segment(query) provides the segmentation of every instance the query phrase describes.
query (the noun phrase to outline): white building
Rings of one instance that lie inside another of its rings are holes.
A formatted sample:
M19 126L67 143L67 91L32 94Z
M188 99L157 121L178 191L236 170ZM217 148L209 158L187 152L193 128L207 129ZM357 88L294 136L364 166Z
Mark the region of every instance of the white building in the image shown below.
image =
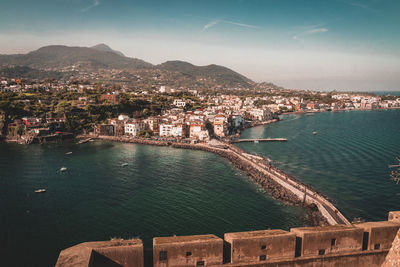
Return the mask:
M171 135L175 137L185 137L185 125L181 123L177 124L174 124L172 127L171 131Z
M125 121L124 127L124 131L126 135L135 136L137 135L137 133L143 130L144 130L144 124L142 121L136 120L130 120L126 122Z
M124 114L120 114L118 117L118 120L123 121L129 120L129 116Z
M164 123L159 125L159 136L162 137L167 137L171 136L172 132L172 127L174 127L170 124Z
M181 99L175 99L173 103L176 107L183 107L181 108L185 107L186 103L186 102Z
M254 108L256 109L251 109L249 112L254 118L260 121L262 121L269 120L273 118L273 116L272 112L268 109L258 109Z

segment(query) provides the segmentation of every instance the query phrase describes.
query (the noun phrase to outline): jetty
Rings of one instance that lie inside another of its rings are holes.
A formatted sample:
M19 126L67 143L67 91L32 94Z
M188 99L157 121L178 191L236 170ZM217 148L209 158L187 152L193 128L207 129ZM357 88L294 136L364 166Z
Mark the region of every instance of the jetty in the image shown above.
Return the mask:
M256 176L256 183L264 184L263 178L268 182L272 182L281 187L281 190L286 191L292 197L294 196L300 202L304 204L315 204L320 212L330 225L342 224L351 225L351 224L337 208L324 196L310 187L302 183L295 178L283 172L269 164L267 160L259 156L252 155L235 146L230 144L228 149L224 149L225 153L227 153L241 161L241 165L249 166L254 171L247 172L252 176ZM253 174L255 169L258 173Z
M284 142L288 141L287 138L262 138L258 139L237 139L233 141L234 143L247 142Z

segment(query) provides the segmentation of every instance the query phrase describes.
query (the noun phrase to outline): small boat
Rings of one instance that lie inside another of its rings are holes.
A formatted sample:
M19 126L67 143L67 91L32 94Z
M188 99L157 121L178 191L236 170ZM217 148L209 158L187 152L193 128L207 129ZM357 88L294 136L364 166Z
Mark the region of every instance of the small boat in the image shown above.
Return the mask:
M124 163L120 166L124 167L128 165L128 163Z
M60 172L64 172L68 170L67 169L66 167L61 167L60 170Z
M95 140L94 139L90 139L89 142L94 142Z
M68 155L72 154L72 152L67 152L66 155Z
M33 192L37 193L45 193L46 191L46 189L38 189Z
M254 143L259 143L259 141L257 140L255 140Z
M88 139L83 139L77 142L76 144L83 144L91 141L93 139L91 138L86 138Z
M317 131L315 131L314 130L313 135L316 135L317 133Z
M307 116L314 116L316 114L312 113L306 113Z

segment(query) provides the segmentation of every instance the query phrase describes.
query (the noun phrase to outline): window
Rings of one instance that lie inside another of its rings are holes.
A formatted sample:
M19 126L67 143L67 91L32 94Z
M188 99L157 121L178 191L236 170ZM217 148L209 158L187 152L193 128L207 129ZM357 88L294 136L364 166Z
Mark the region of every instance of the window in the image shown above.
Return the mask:
M375 244L374 247L375 250L379 250L380 248L380 244L378 243L379 244Z
M261 248L261 250L265 250L266 249L266 245L262 245Z
M336 239L334 238L335 239L331 239L331 246L335 246L336 244Z
M205 264L205 262L203 261L197 261L196 266L204 266Z
M159 254L159 260L162 261L166 261L167 259L167 251L160 251Z
M266 259L266 255L260 255L260 258L259 256L260 261L265 261Z
M186 255L187 257L192 255L192 252L188 251L190 252L186 252Z
M325 253L325 249L322 249L318 250L318 255L324 255Z

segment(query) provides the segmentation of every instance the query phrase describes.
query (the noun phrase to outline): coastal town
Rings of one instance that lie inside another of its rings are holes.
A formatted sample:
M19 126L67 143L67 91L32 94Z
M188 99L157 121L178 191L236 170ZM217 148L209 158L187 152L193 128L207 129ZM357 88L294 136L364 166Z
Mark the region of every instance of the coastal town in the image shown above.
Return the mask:
M208 141L212 138L228 141L234 140L243 128L268 123L279 119L278 115L288 113L305 113L312 114L316 112L400 108L400 98L395 96L378 96L368 93L348 93L289 90L275 87L247 90L232 88L221 93L217 90L204 91L188 88L175 88L164 85L154 85L151 90L140 90L129 88L126 84L89 82L88 80L57 80L53 79L35 80L12 78L0 78L0 124L2 139L22 143L42 142L67 138L82 134L123 137L150 138L160 140L178 140L192 143Z

